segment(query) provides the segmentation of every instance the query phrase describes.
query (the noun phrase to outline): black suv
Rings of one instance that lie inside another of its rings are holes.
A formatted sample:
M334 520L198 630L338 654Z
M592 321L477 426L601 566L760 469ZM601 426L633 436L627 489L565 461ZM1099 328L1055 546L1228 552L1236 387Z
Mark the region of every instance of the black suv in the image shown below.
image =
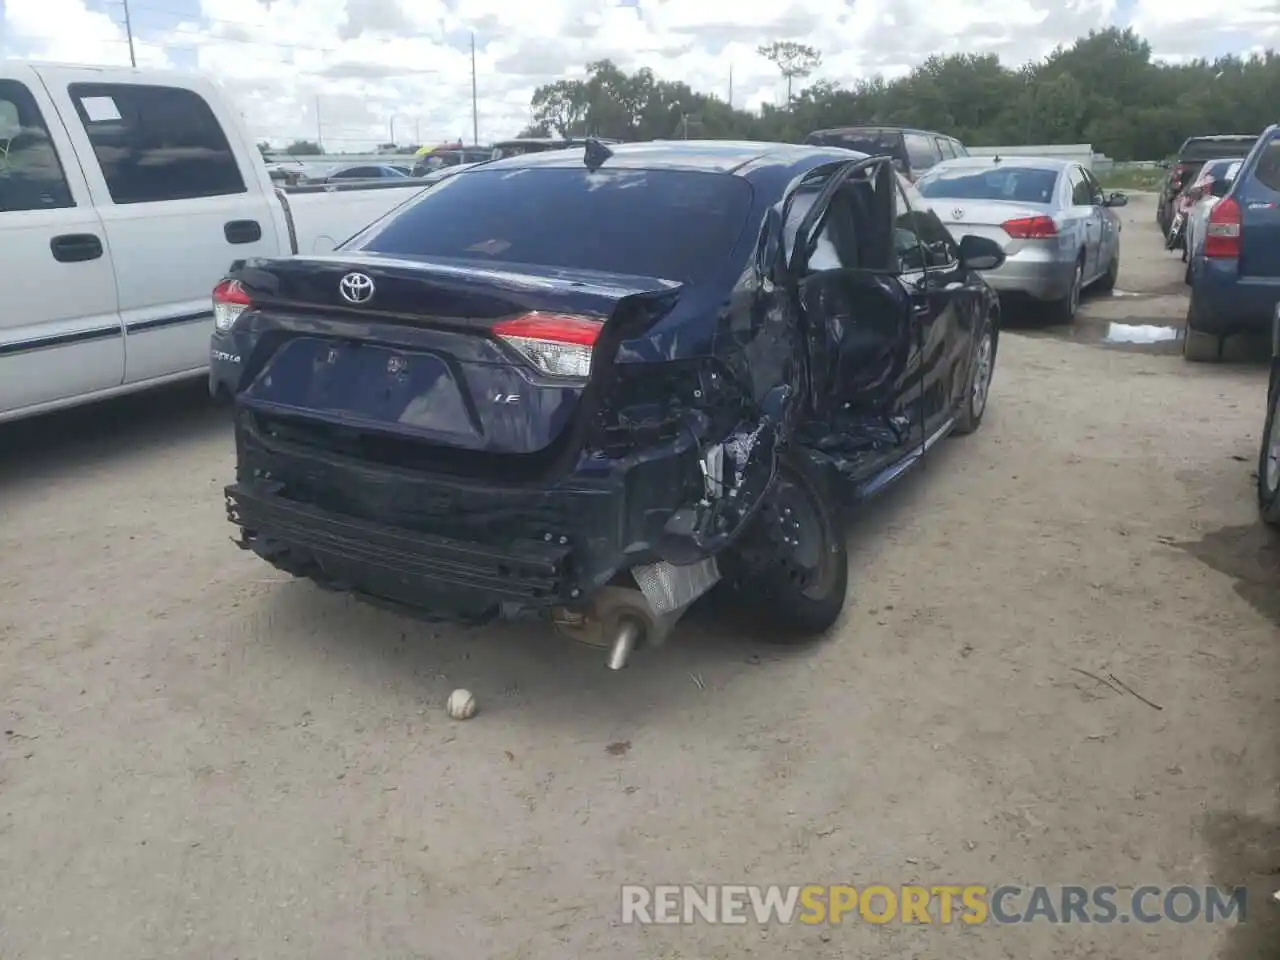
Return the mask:
M1156 211L1157 221L1162 232L1167 232L1172 221L1175 200L1184 188L1194 182L1202 167L1209 160L1241 157L1247 155L1257 140L1259 135L1213 135L1207 136L1191 137L1184 141L1161 191Z
M941 161L970 155L964 145L955 138L945 134L908 128L877 126L855 126L814 131L805 138L804 144L839 147L871 155L888 155L896 161L899 169L913 181L923 172Z

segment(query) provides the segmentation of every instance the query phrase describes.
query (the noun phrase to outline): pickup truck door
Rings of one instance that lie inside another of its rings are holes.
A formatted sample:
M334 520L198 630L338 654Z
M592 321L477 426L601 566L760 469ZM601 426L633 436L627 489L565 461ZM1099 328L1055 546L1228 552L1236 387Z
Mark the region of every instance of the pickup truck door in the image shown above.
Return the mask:
M17 412L121 386L124 371L123 336L110 246L71 144L35 72L21 64L0 62L0 286L6 301L0 313L0 420Z
M281 255L285 240L277 234L278 204L265 169L215 88L195 78L148 84L140 79L115 79L107 83L94 69L38 67L48 93L59 110L80 161L115 257L120 314L125 326L125 383L132 384L196 373L208 366L212 288L236 258Z

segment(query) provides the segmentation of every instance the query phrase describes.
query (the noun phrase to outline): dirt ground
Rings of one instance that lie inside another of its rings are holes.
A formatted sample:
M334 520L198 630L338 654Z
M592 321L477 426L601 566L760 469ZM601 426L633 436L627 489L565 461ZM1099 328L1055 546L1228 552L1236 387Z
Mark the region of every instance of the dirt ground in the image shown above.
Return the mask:
M1182 324L1181 264L1160 249L1147 198L1126 208L1121 295L1091 300L1073 330L1042 329L1029 317L1003 337L987 420L977 435L946 441L924 470L855 520L851 599L838 632L814 646L782 652L703 616L683 625L668 647L611 674L601 653L531 628L450 629L420 625L287 580L231 545L220 492L234 463L227 418L203 404L199 385L0 430L0 956L7 958L493 958L1001 958L1280 958L1271 890L1280 885L1280 592L1280 555L1256 519L1251 486L1264 410L1265 371L1259 364L1185 365L1164 328ZM945 926L621 926L618 885L624 883L1251 884L1245 924ZM482 711L468 724L449 721L442 705L458 685L476 692ZM1145 700L1089 678L1112 675ZM1146 344L1109 347L1107 335Z

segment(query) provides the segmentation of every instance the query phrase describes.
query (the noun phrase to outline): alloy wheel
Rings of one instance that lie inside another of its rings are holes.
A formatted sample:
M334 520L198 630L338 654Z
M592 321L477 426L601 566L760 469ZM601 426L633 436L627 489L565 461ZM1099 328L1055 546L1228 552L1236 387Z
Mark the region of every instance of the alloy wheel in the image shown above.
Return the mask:
M1267 492L1274 494L1280 486L1280 426L1277 422L1280 417L1280 389L1276 389L1272 404L1272 408L1270 417L1271 423L1266 454L1265 475L1265 480Z
M984 411L988 396L993 364L993 342L991 333L988 329L983 334L979 344L975 364L975 371L972 395L972 411L975 418L980 417Z

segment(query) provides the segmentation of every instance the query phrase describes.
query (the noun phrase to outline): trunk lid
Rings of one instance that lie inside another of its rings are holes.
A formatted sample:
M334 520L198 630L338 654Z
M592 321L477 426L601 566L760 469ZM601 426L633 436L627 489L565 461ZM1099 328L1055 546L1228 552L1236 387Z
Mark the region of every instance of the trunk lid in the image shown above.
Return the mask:
M962 236L966 234L984 237L1000 244L1007 256L1015 254L1028 244L1044 244L1044 240L1012 238L1001 225L1011 220L1025 219L1038 216L1052 216L1053 211L1050 205L1029 203L1017 201L955 199L940 197L930 200L931 207L956 236Z
M356 451L364 433L485 453L519 455L538 454L554 444L570 423L591 380L585 376L555 375L537 365L540 340L531 344L544 328L567 337L562 348L578 354L607 351L630 319L652 322L672 308L682 286L659 278L486 263L378 256L336 255L247 263L236 275L251 300L258 345L247 363L248 381L237 400L250 411L283 421L286 431L323 433L325 443ZM502 330L514 330L525 338L501 336Z

